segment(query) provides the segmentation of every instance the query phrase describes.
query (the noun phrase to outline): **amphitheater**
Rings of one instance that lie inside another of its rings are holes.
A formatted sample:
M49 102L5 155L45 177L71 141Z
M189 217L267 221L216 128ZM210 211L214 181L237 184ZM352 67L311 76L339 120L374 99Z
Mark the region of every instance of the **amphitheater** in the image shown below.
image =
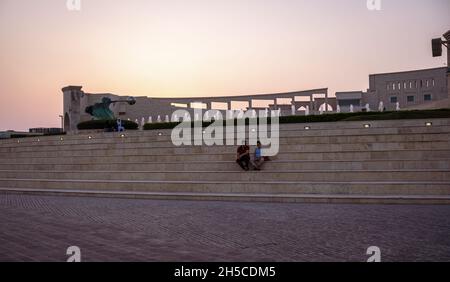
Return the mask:
M170 140L171 130L127 131L123 134L115 132L81 133L76 135L0 140L0 191L10 193L162 199L193 200L220 200L286 202L416 204L450 204L450 119L438 119L426 120L415 120L355 122L338 122L303 124L280 124L280 153L264 165L263 171L242 172L235 162L236 146L189 146L175 147Z

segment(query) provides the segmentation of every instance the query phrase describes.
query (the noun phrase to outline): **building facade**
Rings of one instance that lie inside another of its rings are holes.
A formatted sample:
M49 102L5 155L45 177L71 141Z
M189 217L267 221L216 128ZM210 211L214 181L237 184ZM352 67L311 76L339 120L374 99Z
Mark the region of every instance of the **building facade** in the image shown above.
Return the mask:
M448 70L446 66L441 68L437 68L421 70L402 72L379 74L369 75L369 88L365 97L364 102L369 104L372 108L376 108L381 100L388 110L395 110L398 101L400 108L406 108L421 104L442 100L448 98Z
M447 67L400 72L376 74L369 75L369 87L366 92L359 91L347 92L337 92L336 97L341 110L348 112L351 104L355 110L365 109L368 103L370 110L378 110L381 102L384 110L396 110L397 108L404 109L413 108L418 105L422 105L438 101L442 101L449 98L449 93L450 73Z

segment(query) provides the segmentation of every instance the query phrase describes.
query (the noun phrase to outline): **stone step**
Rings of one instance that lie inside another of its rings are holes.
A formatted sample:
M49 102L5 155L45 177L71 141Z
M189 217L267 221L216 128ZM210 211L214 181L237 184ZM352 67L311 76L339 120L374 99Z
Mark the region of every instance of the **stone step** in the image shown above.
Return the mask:
M117 191L89 190L34 189L18 188L0 188L0 193L30 194L60 196L70 196L131 198L169 200L196 200L219 201L235 201L258 202L273 202L296 203L318 203L341 204L405 204L422 205L450 204L450 196L398 195L356 195L296 194L284 194L240 193L200 193L178 192L149 192Z
M300 182L278 181L247 182L243 181L171 181L127 180L77 180L37 179L0 179L0 187L13 188L42 189L79 190L92 190L111 191L134 192L162 192L166 193L170 192L191 193L232 193L273 194L316 194L321 195L325 194L342 195L403 195L446 196L450 195L450 182L413 182L397 181L393 182L385 181L370 182L366 181L362 182Z
M392 124L388 127L377 127L374 122L368 122L373 126L370 128L364 128L363 125L368 123L358 122L357 128L342 129L338 126L344 126L346 123L327 123L328 129L318 129L316 124L312 125L307 125L317 129L307 130L303 128L308 124L297 124L295 128L286 128L284 124L280 128L280 137L335 137L353 135L365 135L370 136L375 135L393 135L416 134L450 133L450 119L443 120L448 124L438 126L437 121L433 121L433 126L429 127L424 126L426 120L417 120L417 126L402 127L398 125ZM149 142L153 140L170 141L171 130L162 130L142 131L138 130L136 131L128 131L124 133L125 137L121 138L119 133L115 132L109 133L98 133L70 135L63 136L63 141L60 140L60 136L48 136L0 140L0 147L10 147L16 145L18 141L22 145L39 143L41 145L54 145L63 143L68 144L72 142L78 144L89 144L96 140L103 142L115 143L118 139L122 139L122 142ZM88 140L88 136L94 137ZM38 138L41 142L36 142Z
M280 145L284 146L289 145L318 145L322 146L356 144L362 146L366 144L387 144L398 143L406 145L408 144L426 142L445 142L450 140L450 133L441 133L439 134L432 134L394 135L364 136L338 137L334 138L330 137L302 137L280 138ZM168 141L123 142L107 143L102 140L94 140L89 144L79 144L72 142L74 144L67 144L64 141L54 145L45 145L38 142L31 144L15 144L8 147L0 148L0 153L39 152L45 152L59 150L63 151L70 150L84 150L113 149L170 148L174 147L173 143ZM191 147L182 145L181 147Z
M55 144L46 144L49 142L23 142L19 144L15 143L5 146L0 147L0 153L27 152L44 151L65 150L74 149L83 150L102 149L106 148L111 149L162 148L169 148L174 147L170 139L165 138L161 138L149 140L133 140L129 138L120 139L114 138L104 139L106 138L98 139L93 138L85 142L82 142L87 140L68 140L53 142ZM412 142L429 142L446 141L450 140L450 133L428 133L426 134L382 135L362 135L340 136L335 137L331 136L301 136L285 137L281 136L279 140L281 145L293 144L298 145L304 145L308 144L319 145L356 144L379 143L401 143L406 144Z
M47 156L39 157L18 157L0 158L0 163L4 164L37 163L56 163L63 164L78 163L82 162L87 163L135 162L176 162L205 161L235 161L236 153L223 153L207 154L203 153L191 154L183 154L179 154L159 155L154 154L150 155L138 154L127 154L120 156L94 156L72 155L69 157L51 157ZM282 152L271 159L276 160L349 160L353 159L360 160L387 160L391 159L400 160L439 160L450 159L450 149L446 150L415 150L357 151L316 152Z
M34 151L26 152L0 153L0 158L5 158L12 157L16 158L25 157L61 157L84 156L112 156L135 155L142 155L193 154L197 153L206 154L236 153L236 146L188 146L180 147L170 146L172 147L158 148L153 147L143 148L111 149L106 147L101 149L85 149L77 150L73 149L63 150ZM309 144L301 145L296 145L292 144L280 145L279 151L282 152L327 152L350 151L355 152L360 151L364 152L371 151L394 150L441 150L450 149L450 141L434 141L432 142L387 143L332 144L324 145Z
M193 171L46 171L30 170L26 171L22 170L0 170L0 179L61 179L94 180L98 179L119 180L137 180L168 181L226 181L230 179L237 181L253 182L258 181L359 181L442 181L450 181L450 170L354 170L350 171L346 170L315 170L279 171L273 172L268 170L260 171Z
M223 170L234 171L242 171L234 161L212 161L198 162L192 161L190 162L145 162L131 163L127 162L105 163L81 163L66 164L48 163L0 164L0 170L34 170L83 171L100 171L104 170L135 171L143 170L158 171L186 171L190 170L199 171L219 171ZM310 160L299 161L295 160L291 161L269 161L264 163L264 169L270 171L297 170L388 170L411 169L450 169L450 159L444 160L389 160L385 159L379 160L358 160L320 160L316 161Z

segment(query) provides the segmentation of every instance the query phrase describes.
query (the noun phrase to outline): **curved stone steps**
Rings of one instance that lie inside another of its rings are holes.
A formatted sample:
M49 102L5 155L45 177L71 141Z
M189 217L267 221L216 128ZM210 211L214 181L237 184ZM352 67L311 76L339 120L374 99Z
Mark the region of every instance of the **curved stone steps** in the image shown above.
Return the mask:
M433 196L417 195L365 195L307 194L275 194L253 193L201 193L179 192L138 192L92 190L30 189L22 188L0 188L0 193L9 193L47 195L58 196L67 196L104 197L131 198L148 199L171 200L186 200L227 201L238 201L298 203L346 204L412 204L417 205L422 204L426 205L439 204L445 205L450 203L450 196L441 196L437 195Z
M88 191L92 190L138 192L183 192L206 193L255 193L278 194L325 194L348 195L423 195L430 196L435 195L446 196L450 195L450 182L434 182L428 181L424 182L402 181L350 182L346 181L338 182L316 181L254 181L250 182L246 181L161 181L139 180L105 180L101 179L91 180L67 179L62 180L54 179L0 179L0 187L7 188L16 188L39 189L84 190Z
M173 162L120 162L100 163L85 162L71 163L55 163L45 162L30 164L32 163L10 163L0 164L0 170L23 170L66 171L70 170L81 171L86 171L111 170L116 171L120 170L129 171L143 170L156 171L186 171L190 170L199 171L217 171L221 170L236 171L242 171L234 161L195 161ZM272 171L299 170L399 170L404 169L408 170L446 169L450 169L450 159L434 160L405 160L397 159L361 160L355 159L353 160L273 160L265 162L263 170Z
M149 140L133 141L128 138L119 139L115 138L89 139L78 140L66 139L62 141L52 141L51 144L41 139L47 137L41 137L38 143L37 138L33 141L26 141L27 138L19 140L20 144L14 143L7 146L0 146L0 153L34 152L39 151L45 152L57 150L71 150L75 149L82 150L107 149L130 149L153 148L173 148L174 146L170 140ZM378 143L397 143L406 144L416 142L433 142L446 141L450 140L450 133L441 133L413 134L393 134L389 135L385 134L375 135L350 135L334 137L327 136L323 137L310 137L306 136L294 137L290 137L280 136L280 145L316 145L321 146L333 144L334 145L356 144L360 145ZM181 148L185 148L192 147L183 145Z
M242 172L234 162L236 146L194 147L174 147L170 141L170 130L152 131L128 131L123 138L117 133L99 133L85 134L64 136L62 141L58 135L38 138L26 138L18 140L0 140L0 188L0 192L31 193L70 195L180 199L199 199L258 201L308 202L391 203L450 203L450 119L434 119L431 127L425 127L425 120L321 123L311 125L311 130L304 130L304 124L281 124L280 153L264 166L264 171ZM371 123L371 128L363 128L364 123Z
M131 180L154 181L225 181L229 180L251 182L265 181L269 182L274 181L296 181L300 182L309 181L318 181L339 182L348 181L357 182L365 181L369 182L384 181L433 181L450 181L450 170L298 170L272 171L267 169L263 171L228 171L224 170L216 171L137 171L47 171L25 170L0 170L0 183L6 180L23 179L56 179L61 180L68 179L91 180L101 179L114 180Z
M177 147L173 146L161 148L149 147L145 148L128 148L114 149L106 147L90 149L76 149L72 148L63 150L38 150L26 152L0 153L0 158L5 158L12 157L16 158L25 157L60 157L83 156L111 156L134 155L154 155L177 154L214 154L235 153L237 146L189 146ZM335 152L340 151L344 152L371 151L413 150L443 150L450 149L450 141L445 141L404 142L392 143L384 143L380 142L372 143L354 143L318 145L314 144L295 145L293 144L280 144L279 149L280 153L289 152L307 152L311 153L318 152ZM254 145L250 150L254 150Z
M208 154L204 153L186 154L153 154L149 155L139 154L127 154L115 156L96 156L76 155L70 154L67 156L17 157L1 158L0 163L4 164L33 163L77 163L81 162L94 163L127 162L157 162L212 161L234 161L236 156L235 152L231 153L220 153ZM360 151L300 152L296 151L290 152L282 152L271 158L275 160L349 160L353 159L362 160L386 160L393 159L416 160L437 160L450 159L450 148L446 150L438 150L434 149L426 150L384 150Z
M403 121L399 120L393 121L342 122L338 122L306 124L284 124L280 125L280 137L284 138L297 137L335 137L352 135L357 136L396 135L446 133L450 133L450 124L449 119L435 119L427 120L415 120ZM124 132L126 138L120 138L120 134L116 132L108 133L97 133L73 135L62 136L65 143L73 142L73 144L89 144L98 140L104 142L115 143L119 139L123 142L148 142L152 141L157 142L161 141L166 142L170 141L171 130L159 130L143 131L137 130ZM44 136L40 137L33 137L17 139L12 139L0 140L0 148L16 146L20 140L20 144L56 145L61 143L60 136ZM424 124L428 121L433 121L433 126L427 128ZM363 125L368 123L371 124L372 128L364 128ZM305 125L311 126L311 130L304 130ZM350 124L354 126L342 129ZM93 139L88 139L88 135L94 137ZM402 123L410 125L402 127ZM40 142L36 141L40 138ZM162 136L157 135L162 133Z

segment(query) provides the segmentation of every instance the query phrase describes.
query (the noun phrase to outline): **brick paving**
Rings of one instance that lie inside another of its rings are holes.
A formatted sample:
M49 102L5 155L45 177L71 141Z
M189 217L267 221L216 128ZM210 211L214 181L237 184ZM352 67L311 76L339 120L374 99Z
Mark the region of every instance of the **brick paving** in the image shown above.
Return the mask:
M368 247L374 245L380 248L383 261L450 261L450 206L302 204L146 200L106 198L70 197L0 194L0 261L63 261L67 260L66 249L73 245L80 247L82 261L365 261L369 257L365 254Z

